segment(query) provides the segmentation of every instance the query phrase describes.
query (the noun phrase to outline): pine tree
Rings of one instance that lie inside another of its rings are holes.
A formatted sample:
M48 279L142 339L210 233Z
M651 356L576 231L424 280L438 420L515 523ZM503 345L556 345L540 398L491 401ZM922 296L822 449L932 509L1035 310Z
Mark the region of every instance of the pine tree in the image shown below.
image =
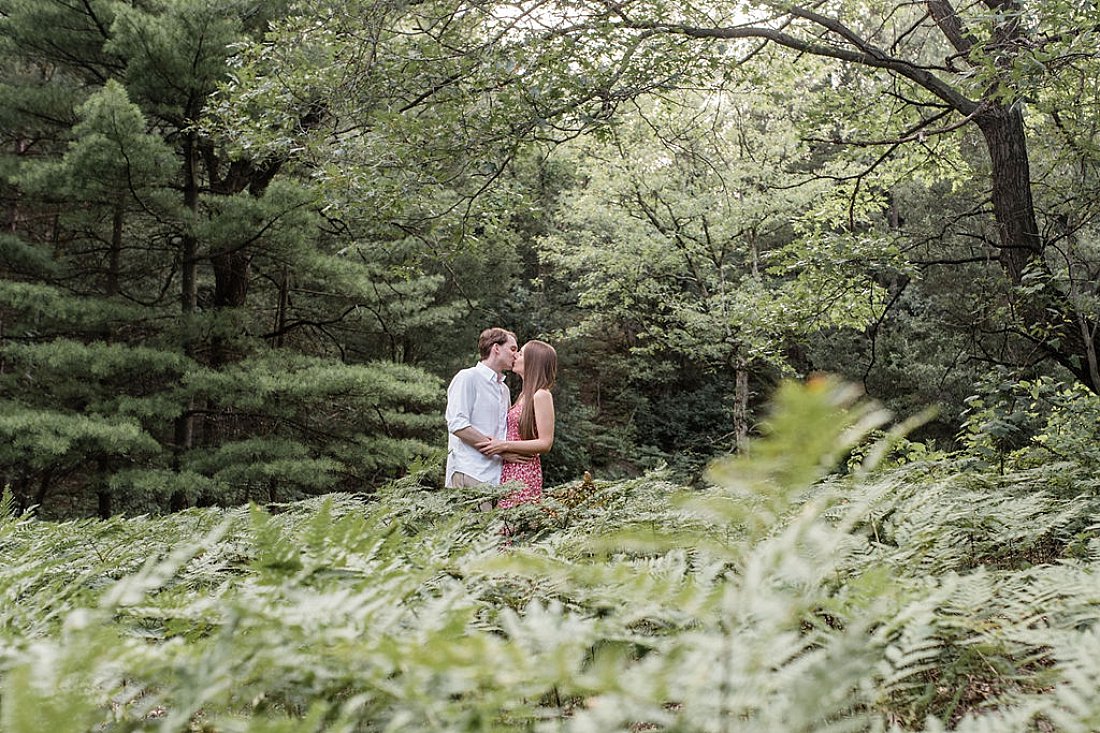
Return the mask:
M437 437L439 380L413 367L374 361L392 354L346 348L346 332L355 329L361 309L391 300L376 288L394 280L374 263L341 256L325 228L316 191L278 156L249 157L231 148L203 119L211 99L228 76L233 45L262 35L284 4L187 0L131 4L103 0L74 5L53 0L4 2L0 30L5 108L0 114L0 182L5 228L0 244L0 403L0 475L21 505L38 504L54 515L166 510L198 502L279 501L336 487L361 490L427 452ZM396 297L413 318L430 306L430 292Z

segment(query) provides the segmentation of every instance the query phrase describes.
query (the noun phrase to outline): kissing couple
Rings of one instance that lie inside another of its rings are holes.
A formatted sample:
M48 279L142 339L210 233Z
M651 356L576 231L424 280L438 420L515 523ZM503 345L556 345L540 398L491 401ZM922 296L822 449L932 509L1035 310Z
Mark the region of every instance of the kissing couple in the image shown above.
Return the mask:
M557 372L557 353L551 345L539 340L529 340L520 348L514 333L498 326L483 330L478 339L479 361L474 366L460 370L451 381L447 393L446 421L449 435L445 487L452 488L519 482L521 487L499 501L498 506L507 507L540 501L542 494L543 480L540 456L550 450L554 441L555 411L552 392ZM514 405L504 374L508 370L523 381Z

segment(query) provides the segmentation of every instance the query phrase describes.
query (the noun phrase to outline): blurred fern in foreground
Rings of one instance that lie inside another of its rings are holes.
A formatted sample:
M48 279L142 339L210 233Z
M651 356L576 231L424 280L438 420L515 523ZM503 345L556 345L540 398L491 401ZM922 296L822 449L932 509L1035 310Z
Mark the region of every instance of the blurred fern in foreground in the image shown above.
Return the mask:
M1096 730L1100 707L1094 692L1100 669L1096 476L1087 463L1066 462L1004 473L966 469L948 459L873 472L868 464L895 440L884 413L841 384L820 380L780 391L765 433L747 455L715 464L710 489L690 492L651 476L626 482L575 484L552 490L544 503L491 514L475 511L483 497L509 488L432 492L410 480L391 485L370 503L344 495L262 509L187 512L170 517L53 524L13 515L9 503L0 507L0 546L8 559L0 570L0 729L12 733L36 731L553 731ZM841 477L834 474L857 444L866 463ZM863 438L886 435L877 449Z

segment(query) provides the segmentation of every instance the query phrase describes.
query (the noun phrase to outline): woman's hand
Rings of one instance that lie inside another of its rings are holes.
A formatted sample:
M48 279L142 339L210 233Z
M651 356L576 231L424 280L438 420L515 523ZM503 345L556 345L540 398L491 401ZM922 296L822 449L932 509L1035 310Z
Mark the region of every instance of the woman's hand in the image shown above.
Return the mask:
M475 444L475 448L483 454L487 456L495 456L510 452L512 452L509 442L492 438L486 440Z
M510 450L510 445L508 441L504 441L488 438L474 445L484 455L490 456L499 455L505 463L528 463L534 460L535 456L523 454Z

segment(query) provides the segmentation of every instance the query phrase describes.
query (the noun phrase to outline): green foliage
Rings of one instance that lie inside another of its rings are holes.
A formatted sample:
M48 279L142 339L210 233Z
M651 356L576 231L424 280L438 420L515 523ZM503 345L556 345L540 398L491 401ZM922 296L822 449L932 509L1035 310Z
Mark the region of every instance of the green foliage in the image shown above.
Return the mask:
M1092 466L1100 466L1100 398L1079 384L1069 385L1054 383L1050 380L1036 380L1020 386L1027 389L1034 402L1042 400L1047 406L1045 423L1032 442L1042 449L1033 452L1042 455L1043 451L1048 451L1059 459L1080 461Z
M53 523L0 511L0 545L13 560L0 568L0 665L4 731L27 733L48 722L58 730L554 731L711 730L1084 731L1095 721L1096 527L1097 493L1064 500L1043 488L1055 470L1083 486L1096 483L1095 471L1077 463L998 475L942 460L843 478L828 475L832 466L886 416L843 385L822 380L804 388L784 385L762 438L743 456L715 466L716 486L687 492L656 477L560 487L539 504L486 514L475 507L508 487L432 492L407 479L390 485L369 503L344 495L249 510L191 510L168 517Z
M70 130L73 140L59 161L46 161L39 165L25 166L19 182L32 192L59 200L74 198L91 203L112 203L135 195L148 195L148 188L168 183L175 160L171 148L157 135L147 133L147 122L141 110L130 101L126 88L116 80L110 80L102 89L89 97L76 111L81 121Z
M967 452L985 463L1003 467L1007 464L1022 467L1042 465L1051 461L1071 460L1093 466L1100 465L1097 440L1100 435L1100 403L1097 396L1079 384L1066 385L1049 377L1016 380L1004 370L994 370L979 385L980 391L967 400L969 407L963 426L963 439Z
M32 334L39 331L58 330L64 333L90 333L105 324L109 327L116 327L139 316L140 310L129 304L78 296L53 286L44 284L3 281L0 285L0 302L7 312L17 314L20 323L28 323L27 329Z
M195 372L185 380L194 395L230 414L263 414L271 427L261 440L246 438L240 443L228 443L231 433L223 433L223 443L195 461L206 466L223 465L228 470L269 473L272 479L281 477L298 484L330 485L336 472L362 480L399 471L431 448L425 441L438 437L443 389L439 380L413 367L383 362L367 365L344 365L316 358L273 355L240 362L223 370ZM305 454L318 435L326 436L328 458L315 461ZM237 469L231 468L236 460L252 456Z
M7 447L0 459L0 477L10 483L19 508L37 505L42 516L63 517L122 512L161 512L194 502L231 504L257 498L275 502L340 488L367 492L429 452L438 435L439 381L412 365L415 331L445 330L460 311L439 293L444 279L407 255L360 247L375 231L336 227L315 173L291 167L289 157L230 155L222 130L206 128L202 119L219 85L230 77L230 57L289 13L286 2L171 0L135 3L8 2L0 13L1 84L10 103L0 114L0 184L6 233L0 241L0 399L5 405Z
M74 415L35 410L22 409L16 404L9 403L4 405L3 415L0 419L0 434L5 442L0 457L4 465L28 465L39 469L64 470L85 459L88 454L97 455L103 454L126 456L158 452L159 446L132 421L104 419L92 416Z
M87 344L65 338L41 343L9 344L2 349L2 355L14 371L1 379L6 391L23 402L45 407L55 403L99 415L118 414L141 418L176 417L180 410L178 402L162 391L166 385L178 382L194 365L182 355L154 348L97 342Z
M0 460L12 481L23 489L22 503L45 503L51 486L80 475L92 463L101 475L95 490L111 494L116 510L140 512L161 510L174 495L191 501L237 503L257 498L285 500L344 487L360 488L397 474L417 458L428 454L439 431L440 381L414 368L396 364L348 365L312 357L256 357L219 370L206 369L182 355L154 348L58 340L37 344L9 344L0 352L12 369L0 379L0 386L10 398L0 424L6 442ZM183 452L168 450L161 426L181 416L188 403L200 402L218 415L218 442ZM255 435L257 425L264 425L263 435Z
M596 334L609 324L631 332L638 352L671 352L684 357L697 369L727 369L738 357L759 366L789 368L782 354L785 340L794 334L835 325L863 327L874 317L881 292L849 267L838 277L842 262L871 266L882 245L872 237L843 236L814 208L815 201L829 192L822 182L793 189L786 183L804 152L787 121L759 109L768 99L765 91L747 85L712 97L692 94L643 100L639 113L624 120L605 141L580 147L577 156L586 184L574 192L561 213L568 228L545 239L546 259L575 279L586 315L576 329ZM808 224L796 233L788 222L805 217Z
M839 1L809 13L767 4L702 10L664 2L460 5L450 2L190 0L10 0L0 12L0 195L5 233L0 237L0 398L22 430L0 464L21 508L40 503L43 516L162 510L191 503L280 502L328 490L368 491L438 451L441 380L472 361L476 332L492 322L556 341L562 354L561 439L546 463L550 482L566 482L588 467L605 476L632 476L663 463L680 479L698 481L701 466L758 428L755 413L783 375L838 371L903 415L942 402L942 421L925 429L939 441L956 434L962 397L978 391L960 438L974 460L1008 471L1035 468L1051 456L1095 459L1092 405L1072 388L974 384L977 361L1033 362L1035 342L1094 390L1097 234L1096 66L1088 10L1056 0L1036 2L1022 23L1012 12L960 7L961 37L949 40L921 6ZM1003 182L984 131L1027 106L1031 111L1008 163L1032 162L1033 180L1017 182L1037 210L1011 228L998 186L990 219L987 184ZM839 67L830 56L857 37L896 60ZM732 22L748 33L763 12L770 44L717 39ZM999 242L1009 230L1043 233L1039 243ZM853 37L839 37L820 19L835 18ZM1001 268L1031 249L1042 256ZM810 43L793 58L778 47Z

